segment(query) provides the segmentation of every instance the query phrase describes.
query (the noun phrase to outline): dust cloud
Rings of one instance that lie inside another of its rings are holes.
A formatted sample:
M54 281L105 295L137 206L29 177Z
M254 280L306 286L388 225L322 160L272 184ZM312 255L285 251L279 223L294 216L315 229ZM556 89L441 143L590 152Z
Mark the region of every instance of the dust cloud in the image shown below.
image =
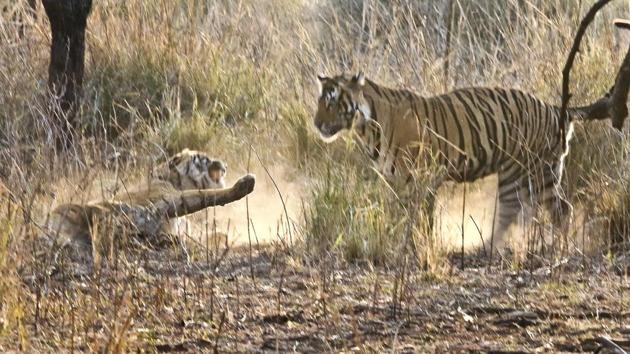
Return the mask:
M296 226L302 222L302 200L308 191L306 181L295 178L291 178L285 170L279 167L269 168L269 176L261 166L252 170L256 177L256 184L253 192L246 198L221 207L213 207L194 215L189 222L192 229L193 237L203 243L207 235L219 234L227 235L228 243L236 246L249 244L250 236L252 244L263 244L276 241L290 243L297 235ZM231 185L242 173L232 173L232 178L227 178L226 185ZM250 230L248 235L247 209L249 205ZM273 180L277 184L278 190L274 187ZM287 224L287 219L285 214L288 214L289 224ZM292 226L289 234L288 225ZM286 207L286 213L283 204L283 200Z
M460 249L462 241L462 210L464 199L464 190L466 203L464 211L464 250L472 250L482 247L485 243L489 248L492 232L492 227L495 208L496 189L497 181L496 176L492 176L473 183L463 184L448 183L439 190L436 205L436 216L435 223L437 231L448 249ZM494 239L495 246L501 244L503 240Z
M291 236L287 231L287 224L284 207L271 179L262 168L253 169L257 179L254 191L245 199L220 207L210 208L193 216L189 221L193 237L203 243L208 234L210 238L214 233L228 236L228 242L233 245L247 245L249 241L247 225L247 203L249 203L250 228L249 233L253 245L274 242L289 242L291 237L296 238L299 225L303 224L303 208L302 203L308 192L308 181L303 178L289 176L284 169L277 167L268 171L277 185L284 200L291 226ZM484 245L488 248L491 238L497 178L493 176L477 182L466 184L466 204L464 216L464 246L466 251L478 249ZM464 184L449 183L439 189L437 201L435 227L444 245L450 250L458 250L461 246L462 205L464 197ZM238 176L233 173L233 178L227 180L227 185L231 185ZM495 246L502 245L504 240L494 239Z

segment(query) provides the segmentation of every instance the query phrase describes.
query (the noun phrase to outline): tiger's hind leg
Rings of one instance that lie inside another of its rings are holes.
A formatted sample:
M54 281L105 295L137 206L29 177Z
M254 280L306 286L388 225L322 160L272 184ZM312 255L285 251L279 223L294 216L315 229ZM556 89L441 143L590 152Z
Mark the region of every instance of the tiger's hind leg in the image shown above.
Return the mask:
M515 164L500 171L498 175L498 192L499 210L496 222L495 235L499 241L503 238L511 225L517 221L517 215L522 214L522 226L530 226L533 221L537 211L542 207L550 213L552 224L561 232L565 232L569 226L568 218L571 214L571 207L567 200L563 197L560 183L561 175L558 171L558 164L542 163L538 166L534 166L529 171L519 165Z
M495 229L494 236L499 240L505 240L509 228L518 221L521 231L527 233L532 231L531 228L535 219L537 202L536 196L532 192L536 187L536 169L528 169L516 162L499 171L498 176L498 185L497 189L499 206L498 211L498 215L495 215Z
M494 239L500 241L504 239L511 225L517 221L517 216L523 211L525 207L529 205L528 196L526 192L527 176L526 170L518 164L514 163L498 172L498 212L495 216L495 222Z

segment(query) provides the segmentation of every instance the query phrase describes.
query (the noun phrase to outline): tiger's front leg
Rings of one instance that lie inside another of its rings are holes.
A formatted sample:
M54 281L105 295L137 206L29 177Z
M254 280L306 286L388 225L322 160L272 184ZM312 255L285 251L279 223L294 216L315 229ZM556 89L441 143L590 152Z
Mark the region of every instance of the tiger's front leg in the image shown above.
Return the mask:
M412 217L420 217L421 226L426 235L432 235L434 227L436 201L438 189L444 181L446 174L441 171L435 171L421 170L419 171L410 171L404 179L404 187L399 189L399 197L409 212L413 211L420 212L420 215L413 215Z
M419 204L417 210L421 211L421 217L425 219L423 227L427 235L432 235L434 226L436 200L438 189L447 178L448 172L444 167L437 163L434 152L425 145L420 143L410 146L397 162L397 166L402 166L401 172L406 186L407 194L411 196L413 201Z

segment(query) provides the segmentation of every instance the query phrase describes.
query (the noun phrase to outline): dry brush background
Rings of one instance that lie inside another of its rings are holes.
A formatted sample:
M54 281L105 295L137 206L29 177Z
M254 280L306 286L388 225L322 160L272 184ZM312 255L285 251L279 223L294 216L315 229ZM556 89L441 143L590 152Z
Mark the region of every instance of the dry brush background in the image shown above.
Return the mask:
M179 351L404 351L411 352L478 351L588 351L597 348L596 337L609 334L622 345L629 346L630 180L627 156L630 144L612 129L609 122L579 125L567 168L567 192L577 212L571 232L542 242L540 229L517 230L501 252L477 247L489 238L494 197L493 180L442 189L435 236L424 233L424 216L403 208L349 138L326 146L313 131L311 122L317 98L315 74L364 70L369 78L392 87L409 87L427 96L471 85L515 87L534 93L547 102L560 104L561 70L578 24L590 1L541 0L415 1L346 0L105 1L95 2L88 22L85 77L78 133L72 145L60 149L55 142L62 129L47 113L46 83L50 33L41 4L32 16L25 1L5 1L0 27L0 182L0 252L0 350ZM90 277L63 271L52 274L36 240L49 212L59 203L111 197L121 181L136 182L165 157L186 147L203 150L228 162L228 180L252 170L260 182L249 200L194 215L186 237L192 245L190 263L177 249L132 251L111 255L111 264ZM601 11L588 31L572 73L572 105L590 103L609 89L629 42L611 26L613 17L630 17L630 3L620 0ZM463 193L468 193L464 229L468 250L463 271L453 250L459 248ZM226 233L228 241L215 235Z

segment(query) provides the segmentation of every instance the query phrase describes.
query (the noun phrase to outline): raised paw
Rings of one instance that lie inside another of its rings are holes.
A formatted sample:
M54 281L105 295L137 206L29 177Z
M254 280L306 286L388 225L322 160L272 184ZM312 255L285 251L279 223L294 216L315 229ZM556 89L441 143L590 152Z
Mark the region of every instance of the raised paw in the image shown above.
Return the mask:
M251 174L247 174L239 179L234 185L233 188L234 192L240 197L245 197L243 196L250 194L254 190L255 182L255 175Z

